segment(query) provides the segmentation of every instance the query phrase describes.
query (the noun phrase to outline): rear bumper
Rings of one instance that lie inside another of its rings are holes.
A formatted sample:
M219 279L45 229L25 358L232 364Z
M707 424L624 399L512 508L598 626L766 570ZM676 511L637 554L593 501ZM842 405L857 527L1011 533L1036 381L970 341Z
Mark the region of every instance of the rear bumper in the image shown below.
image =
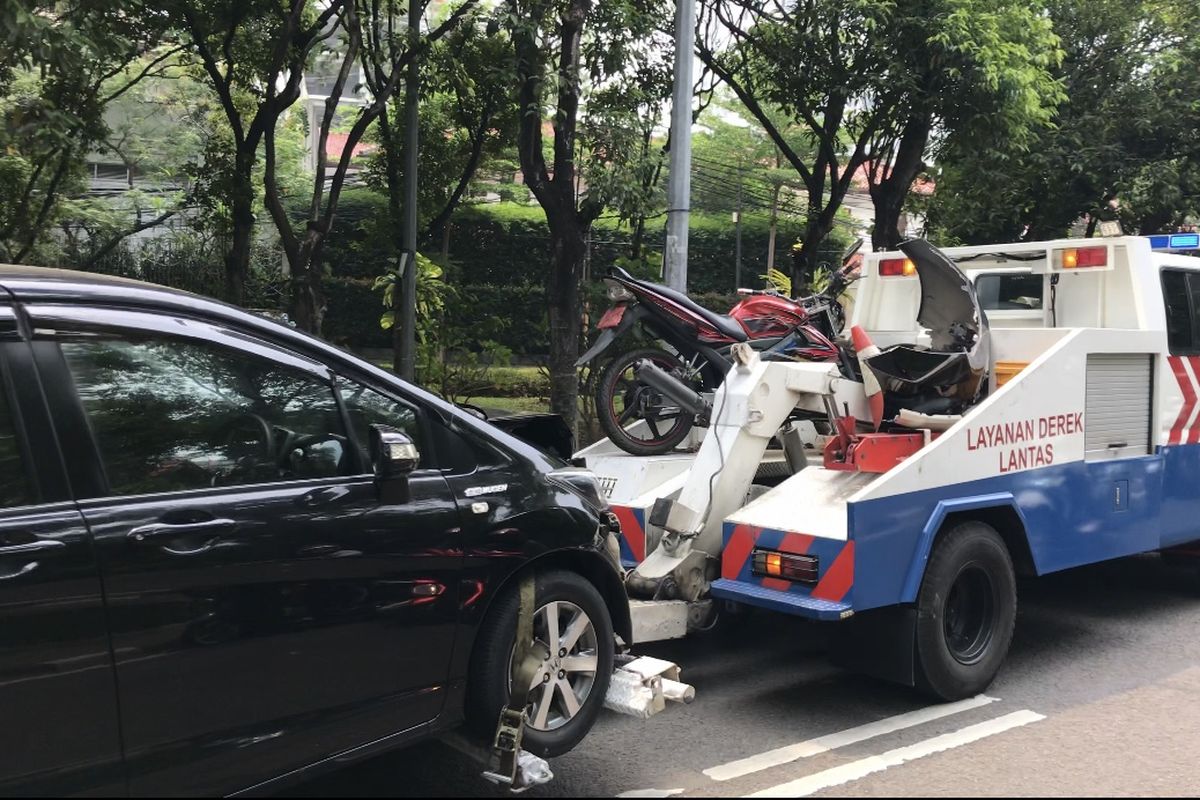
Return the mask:
M711 584L711 593L713 597L822 621L835 621L847 618L854 613L850 603L816 598L793 592L776 590L764 587L756 583L726 579L720 579Z

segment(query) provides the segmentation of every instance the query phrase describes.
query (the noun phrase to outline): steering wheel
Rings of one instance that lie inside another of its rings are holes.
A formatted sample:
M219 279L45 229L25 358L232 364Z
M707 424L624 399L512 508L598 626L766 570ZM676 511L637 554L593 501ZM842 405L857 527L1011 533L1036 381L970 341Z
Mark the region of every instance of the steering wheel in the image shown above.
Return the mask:
M222 473L214 476L212 482L216 486L220 479L240 472L261 469L265 466L278 470L278 456L275 446L275 434L272 426L264 417L251 412L244 412L230 420L223 428L219 440L220 446L228 451L234 451L238 443L239 435L252 434L254 442L258 445L255 452L248 452L235 459L233 465ZM243 438L241 442L246 442L248 438Z

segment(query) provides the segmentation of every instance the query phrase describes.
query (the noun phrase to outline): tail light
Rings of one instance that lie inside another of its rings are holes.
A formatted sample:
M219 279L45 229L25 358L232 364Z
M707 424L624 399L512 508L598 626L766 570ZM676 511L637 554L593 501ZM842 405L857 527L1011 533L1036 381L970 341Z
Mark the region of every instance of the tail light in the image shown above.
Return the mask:
M911 276L916 273L915 263L911 259L905 258L893 258L891 259L884 259L879 262L879 275L882 277L898 277Z
M818 579L819 564L816 556L795 554L763 549L755 549L752 553L752 574L762 577L779 578L797 582L816 583Z
M1092 246L1090 247L1070 248L1057 251L1058 266L1062 269L1069 269L1103 267L1107 267L1108 246Z

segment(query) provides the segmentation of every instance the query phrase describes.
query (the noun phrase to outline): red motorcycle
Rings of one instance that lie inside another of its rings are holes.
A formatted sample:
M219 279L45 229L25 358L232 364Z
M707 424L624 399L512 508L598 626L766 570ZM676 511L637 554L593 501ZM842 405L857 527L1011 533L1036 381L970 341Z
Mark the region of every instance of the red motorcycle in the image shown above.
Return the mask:
M697 397L718 387L732 365L728 349L737 342L748 342L768 359L777 358L841 362L848 375L858 374L854 354L836 341L846 320L838 298L846 287L856 266L852 259L861 242L844 257L842 269L834 271L824 292L794 300L774 291L740 290L744 296L727 315L716 314L674 289L634 278L625 270L613 267L605 280L612 305L599 320L597 341L578 360L577 367L598 360L624 335L637 329L653 340L654 344L616 353L603 369L596 384L595 397L598 421L612 442L633 455L657 455L678 447L695 424L706 424L703 402L680 404L676 399L688 393ZM677 390L663 392L668 382Z

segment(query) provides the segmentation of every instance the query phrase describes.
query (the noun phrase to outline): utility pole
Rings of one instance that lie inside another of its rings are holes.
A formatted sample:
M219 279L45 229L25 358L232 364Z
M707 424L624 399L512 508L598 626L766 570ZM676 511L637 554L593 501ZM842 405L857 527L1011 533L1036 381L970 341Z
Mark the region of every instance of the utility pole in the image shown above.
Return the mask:
M405 85L405 147L403 235L404 251L401 255L402 272L400 290L400 323L401 351L400 378L409 381L415 380L415 348L417 221L417 191L419 143L419 58L414 58L409 62ZM416 0L410 0L408 20L408 45L412 53L419 45L421 14L424 4Z
M739 156L737 179L737 194L735 218L735 291L742 287L742 216L743 212L742 199L742 186L743 176L741 156Z
M664 249L664 282L671 288L684 293L687 288L687 266L690 195L693 58L695 27L695 0L676 0L674 72L669 170L666 243Z
M776 177L776 180L772 197L772 203L770 213L769 238L767 260L767 266L768 274L774 267L775 261L778 203L781 190L781 186ZM780 153L776 148L776 173L780 166Z

